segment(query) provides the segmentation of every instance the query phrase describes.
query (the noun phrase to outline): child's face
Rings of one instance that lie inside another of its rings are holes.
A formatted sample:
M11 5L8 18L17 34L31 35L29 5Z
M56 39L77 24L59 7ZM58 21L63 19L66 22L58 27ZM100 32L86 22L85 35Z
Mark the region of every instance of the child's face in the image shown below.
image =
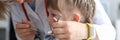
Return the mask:
M49 21L52 22L56 22L60 20L65 21L70 21L71 19L72 18L67 16L69 15L70 16L67 12L63 11L58 11L51 8L48 8L49 16Z
M59 20L66 21L74 21L74 19L77 20L75 19L80 19L80 15L75 15L80 13L78 9L77 11L76 8L72 7L69 5L63 0L59 0L58 5L59 11L54 9L50 7L48 8L49 18L50 23L51 22L55 22ZM74 17L77 16L79 17Z
M51 8L48 8L49 15L48 19L49 17L49 21L51 24L55 22L58 22L59 20L64 21L74 21L74 18L79 19L81 17L79 16L81 15L76 15L78 12L76 11L72 12L74 13L70 12L70 10L64 10L58 11ZM76 16L77 16L79 17L75 17L75 14Z

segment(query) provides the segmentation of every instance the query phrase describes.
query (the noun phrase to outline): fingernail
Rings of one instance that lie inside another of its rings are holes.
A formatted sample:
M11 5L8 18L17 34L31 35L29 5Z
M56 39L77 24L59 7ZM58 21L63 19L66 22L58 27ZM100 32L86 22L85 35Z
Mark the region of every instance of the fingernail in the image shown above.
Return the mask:
M53 16L53 21L56 22L58 21L58 19L54 17Z

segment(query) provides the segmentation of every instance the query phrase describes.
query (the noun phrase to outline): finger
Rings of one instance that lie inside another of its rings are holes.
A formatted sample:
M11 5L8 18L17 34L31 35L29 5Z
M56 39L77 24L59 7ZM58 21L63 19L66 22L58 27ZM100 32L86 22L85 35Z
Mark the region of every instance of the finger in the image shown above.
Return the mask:
M66 33L66 30L63 28L54 28L53 31L54 34L61 34Z
M32 32L31 34L25 35L21 37L22 39L26 40L30 40L34 39L35 35L36 34Z
M62 39L58 39L61 40L70 40L67 38L60 38Z
M53 23L56 22L52 19L54 18L49 17L48 18L49 23Z
M51 14L53 17L54 22L58 22L60 18L62 15L61 14L55 15L57 14Z
M49 20L53 22L57 22L57 20L54 16L54 14L50 14L48 17Z
M15 33L16 32L19 34L31 31L32 30L34 29L15 29Z
M54 22L52 25L53 28L59 28L60 27L61 28L66 27L66 23L62 21L58 21L60 22Z
M29 36L32 36L36 34L37 33L33 30L23 33L17 35L20 35L20 37L25 38Z
M30 21L24 21L26 20L22 21L21 23L16 24L16 28L29 28L31 25Z
M56 22L58 21L58 19L54 17L53 16L53 21Z
M18 34L22 35L26 35L29 34L35 30L30 29L25 32L19 32Z
M16 2L20 3L20 4L24 2L24 0L16 0Z
M51 19L52 18L47 18L48 21L50 26L52 26L53 22Z
M16 24L16 29L21 29L30 28L30 25L26 24Z
M31 24L31 22L26 20L22 20L22 22L20 23L25 24Z
M35 37L36 36L31 34L25 37L24 35L23 39L26 40L34 40Z
M64 34L58 34L60 35L55 35L56 38L60 39L64 39L68 38L68 35Z

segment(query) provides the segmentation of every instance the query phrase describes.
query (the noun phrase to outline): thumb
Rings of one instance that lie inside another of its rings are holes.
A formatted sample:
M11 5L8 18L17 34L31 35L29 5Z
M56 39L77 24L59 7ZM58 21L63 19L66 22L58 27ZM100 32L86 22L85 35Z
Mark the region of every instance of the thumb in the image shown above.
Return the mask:
M24 20L23 19L21 23L24 24L31 24L30 21Z
M58 22L58 19L54 17L51 19L55 22Z
M24 0L16 0L16 2L21 4L22 2L23 4Z
M58 22L54 22L52 25L52 27L62 27L66 26L66 22L64 21L59 20Z
M21 24L26 24L31 26L29 27L33 26L31 22L26 20L22 20Z

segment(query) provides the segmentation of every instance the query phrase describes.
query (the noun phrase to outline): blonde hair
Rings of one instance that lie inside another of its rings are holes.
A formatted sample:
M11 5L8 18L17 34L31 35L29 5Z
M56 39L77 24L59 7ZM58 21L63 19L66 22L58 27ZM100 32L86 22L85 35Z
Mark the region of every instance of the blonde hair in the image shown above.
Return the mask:
M5 14L7 14L9 10L9 6L5 3L1 1L0 2L0 20L6 19L5 18Z
M85 23L92 23L93 22L93 18L95 13L95 4L94 0L64 0L67 4L67 5L61 7L71 6L70 7L74 9L76 6L79 10L80 12L81 10L81 13L83 17L82 17L80 22ZM47 0L46 2L46 6L47 8L51 7L53 9L60 11L59 9L60 9L58 6L58 2L60 1L57 0ZM62 1L64 1L62 0L60 0ZM63 5L64 5L64 4L63 3Z

